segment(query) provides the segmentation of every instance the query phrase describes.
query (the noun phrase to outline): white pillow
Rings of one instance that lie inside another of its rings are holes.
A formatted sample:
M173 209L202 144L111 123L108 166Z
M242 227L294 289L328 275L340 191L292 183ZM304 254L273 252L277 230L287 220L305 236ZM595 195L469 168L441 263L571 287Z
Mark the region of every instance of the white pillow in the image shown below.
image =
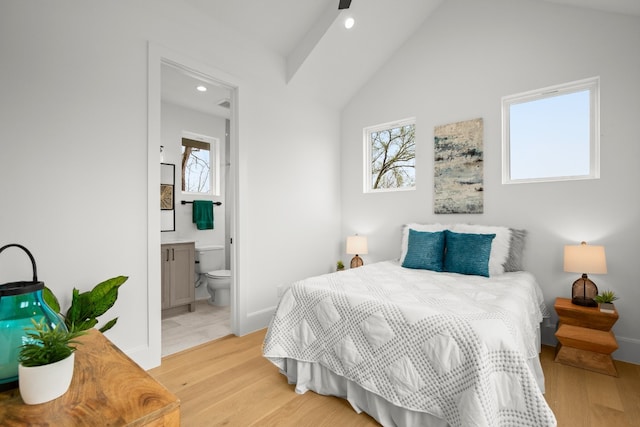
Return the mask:
M509 250L511 238L511 231L508 227L492 226L465 224L454 224L450 230L458 233L481 234L495 234L496 236L492 242L489 263L489 272L490 276L499 275L505 273L504 265L509 255Z
M443 225L438 223L432 224L420 224L412 223L403 225L402 233L401 246L401 251L400 264L402 264L407 253L408 249L408 241L409 229L412 229L416 231L420 231L433 232L442 231L446 229L451 229L449 225Z
M508 257L504 265L505 272L512 272L524 270L523 261L523 254L526 242L528 232L523 229L518 229L510 228L511 232L511 237Z

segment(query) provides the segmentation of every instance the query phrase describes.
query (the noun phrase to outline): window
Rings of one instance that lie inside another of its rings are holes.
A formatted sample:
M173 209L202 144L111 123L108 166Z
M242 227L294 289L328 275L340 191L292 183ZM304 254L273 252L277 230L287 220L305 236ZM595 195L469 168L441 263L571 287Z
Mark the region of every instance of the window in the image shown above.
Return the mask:
M365 162L364 192L410 190L415 189L415 118L364 128Z
M182 181L182 192L188 194L197 194L220 195L219 188L219 169L217 166L219 156L218 149L218 139L192 134L188 134L185 132L182 139L182 157L181 161Z
M579 81L509 96L502 98L503 132L503 183L517 183L585 179L599 179L599 77Z

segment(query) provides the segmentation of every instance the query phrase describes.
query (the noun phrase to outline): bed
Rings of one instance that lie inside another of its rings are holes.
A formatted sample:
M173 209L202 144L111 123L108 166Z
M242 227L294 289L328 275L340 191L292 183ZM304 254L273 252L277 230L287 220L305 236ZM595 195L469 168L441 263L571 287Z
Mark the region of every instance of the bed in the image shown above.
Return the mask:
M375 263L358 268L309 278L292 284L282 297L265 338L263 353L295 385L298 393L310 391L346 398L357 412L364 411L385 426L556 426L556 420L544 398L544 379L538 356L540 348L540 323L548 314L540 288L532 274L509 264L514 247L522 245L514 241L516 230L499 227L430 224L426 225L410 224L404 227L400 259ZM451 264L456 256L461 259L462 267ZM475 268L468 265L477 261L477 252L483 252ZM464 246L455 241L462 235ZM467 255L455 254L463 248Z

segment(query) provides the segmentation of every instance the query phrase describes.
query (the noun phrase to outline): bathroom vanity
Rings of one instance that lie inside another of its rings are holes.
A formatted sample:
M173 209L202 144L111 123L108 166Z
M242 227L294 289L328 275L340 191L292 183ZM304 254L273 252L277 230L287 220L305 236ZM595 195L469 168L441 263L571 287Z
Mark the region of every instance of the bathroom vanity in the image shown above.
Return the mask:
M177 307L188 306L189 311L195 311L195 273L194 269L195 263L195 244L192 240L185 242L177 242L165 243L161 245L162 285L162 305L163 315Z

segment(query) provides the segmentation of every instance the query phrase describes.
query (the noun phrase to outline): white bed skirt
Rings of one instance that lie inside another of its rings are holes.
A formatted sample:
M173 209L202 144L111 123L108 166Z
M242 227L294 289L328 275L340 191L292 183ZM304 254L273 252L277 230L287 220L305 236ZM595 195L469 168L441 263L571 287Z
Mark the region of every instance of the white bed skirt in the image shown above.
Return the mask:
M338 375L318 364L307 362L301 362L291 359L286 359L286 372L281 372L288 377L289 384L296 384L295 391L300 394L310 390L319 394L335 396L346 399L357 413L366 412L384 426L414 426L447 427L448 423L428 413L418 412L399 407L387 401L381 397L364 389L352 381Z
M381 397L364 389L354 382L334 373L321 365L316 363L299 361L292 359L286 359L286 369L280 372L288 378L288 383L296 385L295 389L296 393L303 394L309 390L324 395L329 395L346 399L357 413L365 412L374 418L382 425L386 427L410 427L417 426L440 427L449 427L447 422L431 414L403 408L393 404ZM544 394L544 377L539 357L528 359L528 365L541 390ZM540 328L537 329L538 346L540 349Z

